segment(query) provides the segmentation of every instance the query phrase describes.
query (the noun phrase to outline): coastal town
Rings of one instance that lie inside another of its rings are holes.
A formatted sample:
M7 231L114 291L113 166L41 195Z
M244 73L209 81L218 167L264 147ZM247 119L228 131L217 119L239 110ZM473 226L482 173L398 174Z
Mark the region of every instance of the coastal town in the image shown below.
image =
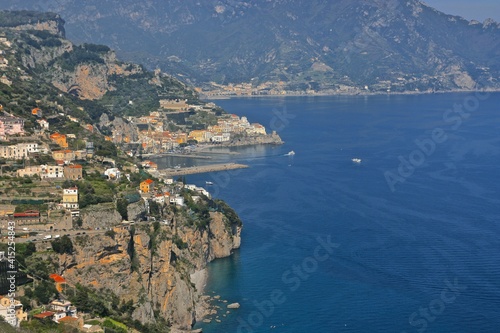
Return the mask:
M213 259L228 256L239 247L242 222L234 211L223 201L212 197L209 184L188 184L185 175L243 168L247 165L230 162L187 167L159 165L162 156L210 160L216 148L260 144L282 144L281 138L274 132L269 133L262 124L252 122L246 117L228 113L214 103L201 101L186 87L159 71L147 72L137 66L111 62L106 65L127 76L142 72L145 84L142 88L154 87L154 92L149 96L155 103L146 104L142 96L121 96L113 101L122 105L117 112L113 105L86 100L82 81L77 93L51 80L43 90L43 73L35 73L25 59L16 58L17 54L33 54L45 47L58 47L67 42L47 25L22 28L34 37L28 37L14 29L0 31L0 332L8 329L56 332L163 332L170 327L180 327L189 331L195 315L204 321L219 320L219 315L202 297L205 266ZM75 51L81 58L64 68L88 69L89 63L100 64L105 61L88 52L110 51L107 47L86 45L86 50ZM143 293L156 280L162 293ZM196 300L195 304L181 303L184 298ZM105 71L93 78L102 81ZM58 57L58 52L48 51L51 57ZM150 271L154 262L158 268L154 273ZM116 279L122 280L118 287L114 285ZM128 81L135 87L135 78ZM176 312L187 314L180 318ZM110 93L117 88L109 86ZM94 81L88 89L94 89Z
M3 106L0 121L0 222L1 242L6 246L14 233L18 248L28 248L32 251L56 251L55 244L71 244L85 235L108 235L128 229L135 224L157 222L173 229L172 221L153 217L151 212L169 206L178 207L173 209L188 209L204 198L210 200L211 196L207 189L186 182L180 175L192 173L194 168L172 170L178 178L161 173L155 161L135 158L140 154L184 153L182 147L216 146L229 142L233 136L266 136L266 131L263 125L249 123L246 117L227 115L217 117L209 109L214 106L210 102L205 112L214 116L213 124L204 129L185 131L165 131L169 117L160 111L154 112L147 116L127 119L137 131L128 137L116 132L104 137L104 142L110 142L126 149L112 158L105 156L93 142L79 135L52 131L51 122L58 118L74 122L69 116L36 108L30 111L32 119L38 126L34 129L25 129L26 119L12 115ZM16 265L17 297L11 301L7 298L8 288L1 286L0 315L14 327L20 327L22 321L50 321L79 329L84 332L103 332L104 320L93 318L91 314L80 312L64 295L64 287L71 282L54 272L49 272L49 279L30 274ZM85 221L85 211L93 210L99 205L119 206L125 204L125 212L119 221L105 227L90 227ZM30 286L35 281L54 284L57 291L50 300L41 301L33 296L34 292ZM6 248L0 246L0 275L11 270ZM139 217L127 216L127 207L141 202L146 207L145 213ZM237 164L203 166L193 173L245 167ZM178 106L180 110L169 110L178 113L190 107L183 102L171 101L169 107ZM77 123L89 135L96 130L91 124ZM29 313L23 308L23 304L29 304Z

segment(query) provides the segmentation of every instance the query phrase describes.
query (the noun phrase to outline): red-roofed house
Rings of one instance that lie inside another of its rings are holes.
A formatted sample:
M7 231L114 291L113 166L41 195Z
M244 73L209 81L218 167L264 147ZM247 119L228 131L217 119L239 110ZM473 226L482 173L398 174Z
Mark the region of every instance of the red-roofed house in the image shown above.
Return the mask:
M18 225L22 225L37 224L41 223L41 219L40 212L35 210L26 210L28 211L15 213L13 214L14 220Z
M154 186L154 181L150 179L148 179L140 183L140 188L141 192L145 193L149 193L153 190Z
M54 314L54 312L48 311L46 312L45 312L38 314L34 315L33 318L40 319L53 318Z

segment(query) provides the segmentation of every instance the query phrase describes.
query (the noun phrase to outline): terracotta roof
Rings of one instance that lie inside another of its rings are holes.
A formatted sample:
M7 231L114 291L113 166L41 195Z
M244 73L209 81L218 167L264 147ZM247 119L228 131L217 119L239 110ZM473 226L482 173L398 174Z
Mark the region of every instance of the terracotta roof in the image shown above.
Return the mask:
M82 168L82 165L76 164L78 165L70 165L68 166L69 168L78 169Z
M39 217L40 214L39 211L27 211L19 213L14 213L13 216L16 217Z
M74 322L78 320L79 319L69 316L65 316L67 317L64 317L58 320L58 322Z
M48 276L53 280L58 283L65 283L66 281L63 277L57 274L52 274Z
M42 319L53 316L54 314L53 312L47 311L48 312L44 312L33 316L35 318Z
M154 181L150 179L148 179L143 182L144 183L148 184L148 185L153 183Z

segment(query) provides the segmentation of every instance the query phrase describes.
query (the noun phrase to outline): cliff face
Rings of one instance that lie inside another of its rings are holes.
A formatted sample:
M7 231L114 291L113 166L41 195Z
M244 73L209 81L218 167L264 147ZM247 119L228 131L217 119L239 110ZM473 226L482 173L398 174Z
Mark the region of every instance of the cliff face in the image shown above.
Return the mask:
M57 16L57 17L51 20L43 21L38 21L31 23L20 25L14 28L14 29L22 31L25 30L30 30L47 31L60 37L65 38L64 20Z
M85 228L110 228L120 223L122 219L121 215L116 211L115 205L111 203L112 204L106 204L96 205L86 208L81 211L82 227Z
M64 255L60 257L60 271L71 284L79 283L83 285L92 286L97 289L104 288L110 290L122 300L134 302L133 318L145 323L155 322L158 315L176 327L187 329L191 327L196 317L196 304L199 300L200 293L190 279L191 274L204 268L212 260L230 255L232 251L240 246L241 226L231 225L222 213L211 213L211 221L207 229L203 231L192 227L178 226L182 221L178 219L173 226L146 224L135 224L135 232L115 227L116 234L113 238L103 235L89 235L79 236L73 240L75 251L72 256Z

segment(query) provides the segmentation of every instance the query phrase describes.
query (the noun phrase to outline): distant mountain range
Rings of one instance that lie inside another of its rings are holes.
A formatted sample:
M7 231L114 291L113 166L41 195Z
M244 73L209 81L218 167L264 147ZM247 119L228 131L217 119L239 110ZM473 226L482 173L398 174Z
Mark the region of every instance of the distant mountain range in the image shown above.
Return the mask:
M193 85L211 89L232 84L244 83L261 92L278 92L282 90L300 92L316 92L411 91L471 90L480 87L500 89L500 25L490 19L482 23L444 14L417 0L260 0L246 1L224 0L110 0L106 1L38 0L1 0L0 9L29 9L58 12L66 22L67 37L76 42L102 43L113 47L123 59L140 62L151 68L158 67Z

